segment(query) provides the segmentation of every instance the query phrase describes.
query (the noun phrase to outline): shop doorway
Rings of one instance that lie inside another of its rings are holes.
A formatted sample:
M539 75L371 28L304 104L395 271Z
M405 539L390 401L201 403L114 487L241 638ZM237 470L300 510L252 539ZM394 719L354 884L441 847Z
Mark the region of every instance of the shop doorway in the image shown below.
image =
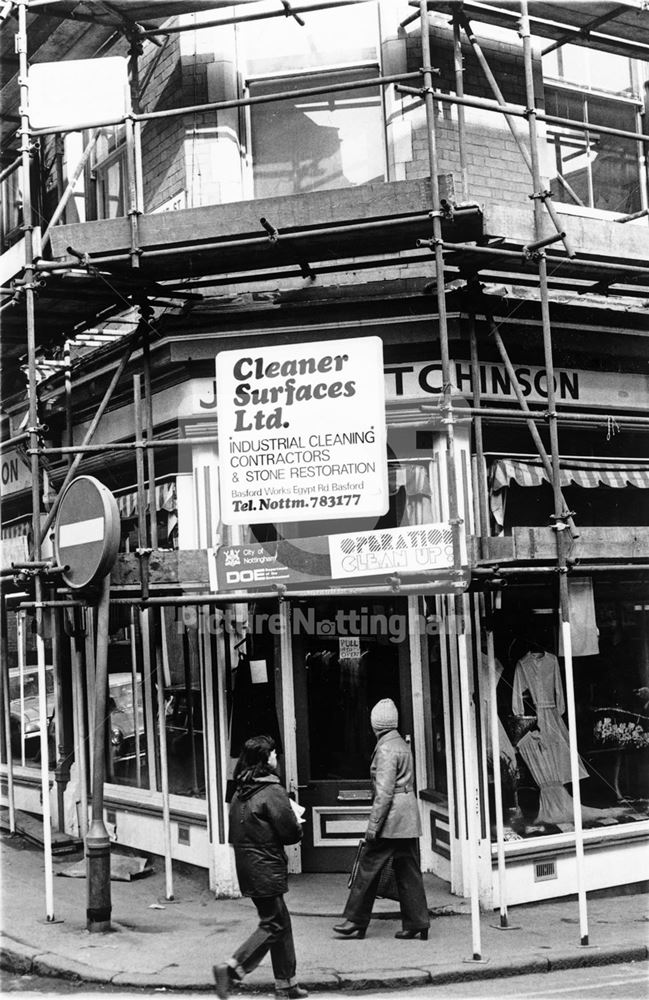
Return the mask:
M293 607L292 619L299 801L307 808L302 853L302 871L336 872L349 870L358 841L365 829L371 802L369 767L375 743L369 720L371 707L382 698L391 697L399 707L401 733L407 736L412 728L407 602L403 599L369 601L365 599L323 599L297 602Z

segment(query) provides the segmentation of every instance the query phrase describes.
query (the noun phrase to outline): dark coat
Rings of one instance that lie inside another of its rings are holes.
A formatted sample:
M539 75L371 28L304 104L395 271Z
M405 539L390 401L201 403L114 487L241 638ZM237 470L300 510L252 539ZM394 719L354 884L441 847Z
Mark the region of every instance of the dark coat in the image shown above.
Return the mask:
M268 775L253 780L235 793L230 810L229 842L234 846L236 867L240 890L244 896L265 897L280 895L288 891L288 865L284 845L297 843L302 838L302 828L291 806L288 795L276 775Z
M371 776L374 794L368 829L381 837L392 839L399 838L418 838L421 834L421 823L414 788L413 762L409 745L400 735L396 729L379 735L371 764Z

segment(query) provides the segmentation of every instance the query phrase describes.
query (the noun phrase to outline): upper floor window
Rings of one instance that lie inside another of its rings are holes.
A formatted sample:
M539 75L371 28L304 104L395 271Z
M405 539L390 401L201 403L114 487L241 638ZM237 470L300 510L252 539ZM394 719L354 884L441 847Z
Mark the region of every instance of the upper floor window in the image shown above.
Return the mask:
M101 219L114 218L126 215L126 176L124 126L118 126L102 131L94 148L91 160L91 179L94 183L94 196L96 217Z
M637 65L627 58L567 44L544 57L545 101L547 114L589 124L588 130L577 130L561 125L549 124L547 130L550 158L551 192L557 201L586 208L628 214L643 209L643 199L640 142L599 131L598 126L640 133L640 76Z
M373 78L379 75L377 9L373 2L304 14L304 28L291 19L270 19L264 22L239 25L237 35L245 88L250 97L278 94L294 94L276 101L251 105L246 114L247 152L252 187L251 196L267 197L357 185L385 178L385 154L382 97L379 86L300 96L302 90Z
M21 169L14 169L0 184L0 252L4 252L7 248L23 236L22 226L22 203L21 180Z

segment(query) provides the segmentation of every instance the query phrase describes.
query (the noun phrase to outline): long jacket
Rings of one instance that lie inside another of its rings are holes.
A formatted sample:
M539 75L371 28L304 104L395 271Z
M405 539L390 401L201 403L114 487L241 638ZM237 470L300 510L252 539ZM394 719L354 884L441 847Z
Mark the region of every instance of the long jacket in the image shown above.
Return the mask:
M290 804L288 794L274 774L254 779L234 794L230 810L229 842L234 846L236 868L240 889L243 895L254 897L268 897L282 894L288 891L288 866L284 845L296 843L302 838L302 828Z
M410 747L395 729L379 735L372 759L370 770L374 794L372 807L368 825L368 830L383 838L415 838L421 836L421 823L413 786L413 763Z

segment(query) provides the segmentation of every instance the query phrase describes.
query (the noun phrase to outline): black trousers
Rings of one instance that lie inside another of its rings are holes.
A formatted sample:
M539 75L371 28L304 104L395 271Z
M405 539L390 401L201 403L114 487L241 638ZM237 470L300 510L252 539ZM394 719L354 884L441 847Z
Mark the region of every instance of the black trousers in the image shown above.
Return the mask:
M416 838L393 839L380 837L367 843L362 853L358 872L351 889L343 915L345 919L363 927L367 926L370 920L381 870L391 856L399 893L402 924L404 930L417 930L429 927L429 916L418 856L418 842Z
M257 928L232 956L237 965L237 969L247 974L259 965L266 953L270 951L274 976L277 986L284 987L295 984L296 960L290 915L286 906L283 895L268 897L251 897L260 918Z

